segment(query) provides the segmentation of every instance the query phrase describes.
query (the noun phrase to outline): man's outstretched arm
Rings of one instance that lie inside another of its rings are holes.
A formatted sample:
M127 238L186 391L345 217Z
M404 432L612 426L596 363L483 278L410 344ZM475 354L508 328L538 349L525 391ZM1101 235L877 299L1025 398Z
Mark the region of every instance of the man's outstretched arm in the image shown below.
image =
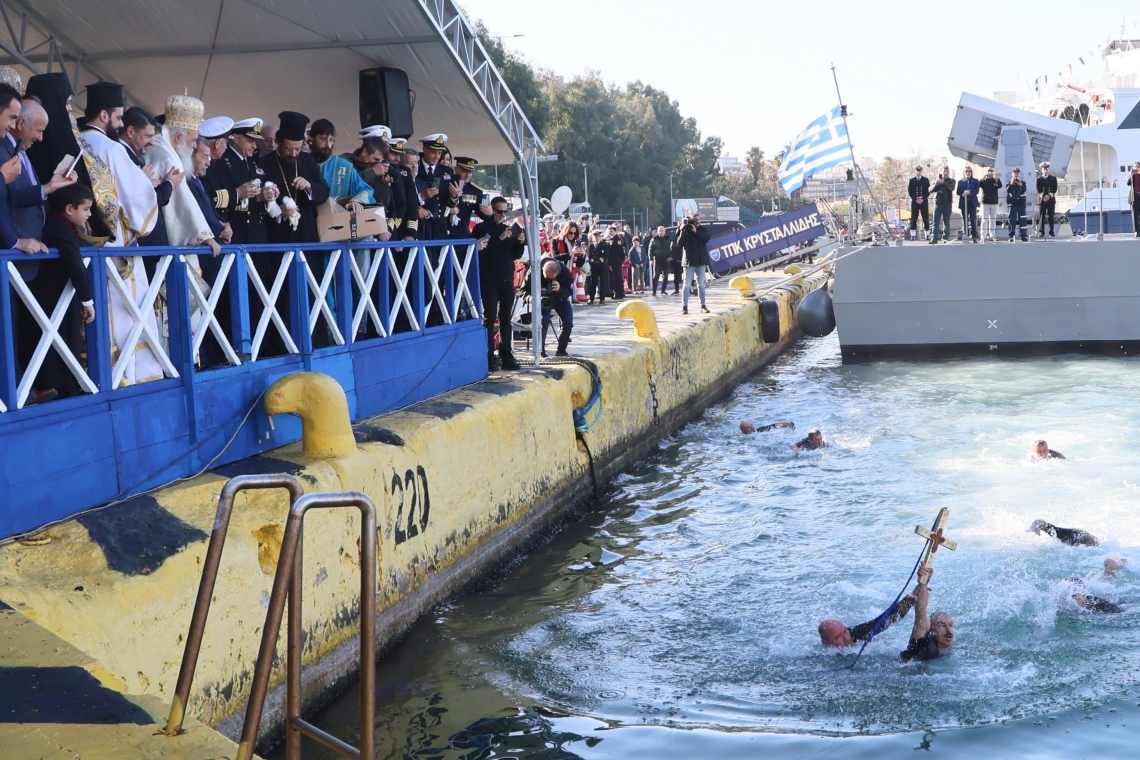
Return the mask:
M915 595L913 593L901 599L896 607L884 621L879 631L881 633L903 619L908 614L915 604ZM850 630L853 641L861 641L866 639L874 627L876 619L854 626Z

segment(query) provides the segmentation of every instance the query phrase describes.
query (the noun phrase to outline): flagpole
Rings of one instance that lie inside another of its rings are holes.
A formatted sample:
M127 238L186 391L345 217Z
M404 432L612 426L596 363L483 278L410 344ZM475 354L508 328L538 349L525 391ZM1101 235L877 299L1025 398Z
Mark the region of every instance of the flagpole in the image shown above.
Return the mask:
M832 62L831 67L832 72L840 108L840 113L847 135L850 153L854 169L859 178L871 199L873 205L877 214L881 215L883 219L883 223L886 224L886 217L885 212L880 205L874 195L874 193L857 163L853 147L853 143L850 138L850 131L847 124L847 110L842 98L837 79L836 68Z

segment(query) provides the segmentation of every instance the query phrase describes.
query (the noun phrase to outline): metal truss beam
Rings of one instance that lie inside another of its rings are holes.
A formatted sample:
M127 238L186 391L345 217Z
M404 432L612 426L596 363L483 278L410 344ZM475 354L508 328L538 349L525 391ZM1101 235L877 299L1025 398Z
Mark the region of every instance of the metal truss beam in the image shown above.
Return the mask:
M85 71L94 80L116 81L94 64L81 48L68 39L56 33L45 19L19 0L0 0L0 18L3 22L0 32L0 48L11 57L4 63L19 63L35 74L50 73L56 70L68 72L78 102L83 103L81 78ZM32 38L29 44L29 31Z
M452 0L417 0L425 16L437 31L485 107L494 118L501 132L516 155L520 157L531 143L539 153L545 153L545 146L510 93L474 30Z

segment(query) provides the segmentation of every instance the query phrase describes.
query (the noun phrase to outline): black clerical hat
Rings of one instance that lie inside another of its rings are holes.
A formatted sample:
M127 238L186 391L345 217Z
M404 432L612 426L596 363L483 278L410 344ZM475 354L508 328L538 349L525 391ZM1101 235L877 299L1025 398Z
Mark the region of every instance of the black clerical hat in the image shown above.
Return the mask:
M284 111L278 114L280 122L277 137L278 140L302 141L305 139L305 129L309 122L309 118L303 114L292 111Z
M124 107L123 85L105 81L101 81L88 86L86 92L86 110L91 113L105 110L109 112L115 109Z

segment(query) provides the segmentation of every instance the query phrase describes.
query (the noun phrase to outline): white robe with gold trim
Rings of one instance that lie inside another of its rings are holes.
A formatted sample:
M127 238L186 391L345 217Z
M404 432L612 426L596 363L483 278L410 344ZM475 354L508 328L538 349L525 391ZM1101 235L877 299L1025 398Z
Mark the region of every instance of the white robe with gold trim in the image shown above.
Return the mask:
M114 217L107 220L114 236L103 247L126 247L153 231L159 213L156 193L148 176L132 162L124 147L97 129L89 129L77 135L82 148L89 158L86 163L101 208L115 210ZM122 354L135 321L115 287L108 283L111 330L113 342L113 365L125 360L127 364L120 387L161 379L165 374L147 341L145 331L129 357ZM142 309L142 302L149 285L142 256L123 256L107 258L107 266L116 268L154 334L160 335L153 309ZM100 198L100 190L105 191L110 197Z

